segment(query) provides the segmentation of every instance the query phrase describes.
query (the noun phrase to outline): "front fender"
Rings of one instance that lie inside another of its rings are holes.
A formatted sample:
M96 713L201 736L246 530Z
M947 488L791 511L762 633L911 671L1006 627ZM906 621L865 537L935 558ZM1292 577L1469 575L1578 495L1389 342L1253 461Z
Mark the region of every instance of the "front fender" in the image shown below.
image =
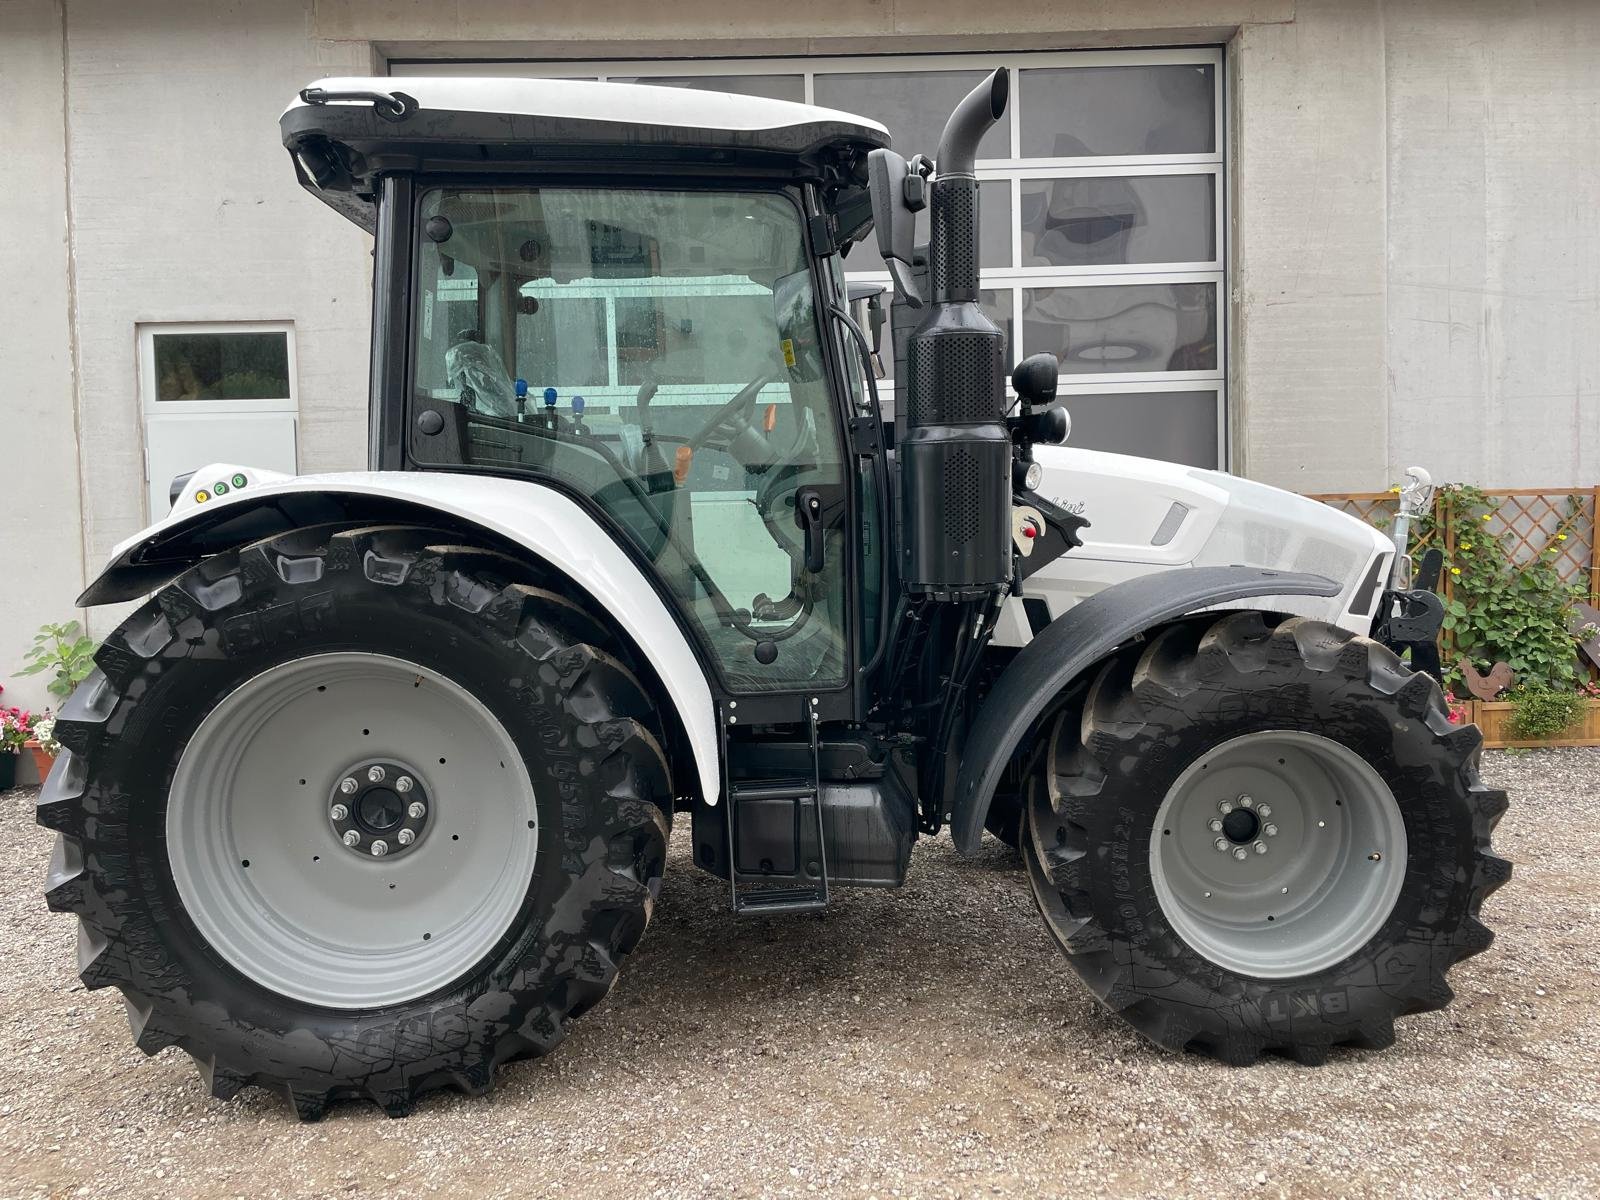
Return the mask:
M1283 595L1336 596L1343 585L1321 576L1245 567L1204 567L1158 572L1103 589L1053 622L1018 652L984 702L967 735L956 787L950 828L958 851L969 856L978 850L987 813L1003 771L1037 721L1064 687L1133 636L1189 613L1241 599Z
M478 475L407 472L356 472L296 477L228 464L216 464L195 472L168 517L117 546L107 564L78 600L80 608L137 598L167 582L203 558L296 527L352 516L361 521L448 519L450 525L477 529L520 547L558 570L595 597L649 662L667 690L695 758L701 796L714 805L721 787L717 729L710 685L696 651L652 583L603 525L564 493L532 481Z

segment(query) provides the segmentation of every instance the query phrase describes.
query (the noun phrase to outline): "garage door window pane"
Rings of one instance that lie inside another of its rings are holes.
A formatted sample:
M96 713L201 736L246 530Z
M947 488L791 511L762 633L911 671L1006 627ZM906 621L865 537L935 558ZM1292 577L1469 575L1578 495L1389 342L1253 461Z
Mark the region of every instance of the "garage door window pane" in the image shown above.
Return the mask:
M1064 375L1115 372L1194 371L1218 369L1216 287L1208 283L1175 283L1027 289L1023 294L1025 353L1051 352L1059 359Z
M1050 68L1021 71L1019 109L1021 153L1024 157L1063 158L1110 155L1205 154L1215 153L1215 84L1213 66L1193 64Z
M1157 176L1115 176L1024 181L1021 186L1022 266L1076 266L1216 261L1215 178L1210 174Z
M286 399L291 396L288 361L288 338L285 332L155 334L152 338L157 397L162 402L246 399Z
M892 147L903 156L919 153L934 156L945 121L955 105L987 76L985 71L925 71L817 74L814 81L814 103L873 119L886 126L892 135ZM989 131L980 143L978 158L1009 158L1009 125L1003 121Z
M801 75L769 75L731 74L700 76L608 76L608 81L715 91L798 102L804 101L804 81Z
M1207 469L1217 468L1218 406L1216 392L1209 390L1173 392L1067 395L1062 398L1072 420L1071 446L1161 459Z

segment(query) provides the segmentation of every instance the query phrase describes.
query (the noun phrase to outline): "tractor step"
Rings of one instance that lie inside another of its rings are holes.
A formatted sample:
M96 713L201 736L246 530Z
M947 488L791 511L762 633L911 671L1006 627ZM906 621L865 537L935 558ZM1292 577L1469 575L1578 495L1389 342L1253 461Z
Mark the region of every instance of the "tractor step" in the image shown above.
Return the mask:
M829 895L824 819L822 810L817 725L813 718L810 734L811 778L795 777L727 780L726 790L729 877L733 912L771 914L811 911L826 907Z

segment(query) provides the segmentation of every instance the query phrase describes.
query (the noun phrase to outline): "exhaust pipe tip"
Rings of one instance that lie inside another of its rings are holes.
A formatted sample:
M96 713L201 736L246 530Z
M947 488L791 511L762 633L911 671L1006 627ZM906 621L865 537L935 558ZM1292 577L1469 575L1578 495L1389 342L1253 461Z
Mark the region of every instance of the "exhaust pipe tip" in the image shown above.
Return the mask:
M974 168L977 149L982 136L1004 115L1009 97L1009 70L1003 67L992 71L989 76L970 91L956 106L942 132L936 154L936 169L939 175L971 174Z
M1003 116L1008 102L1009 92L1009 71L1004 68L996 68L986 82L989 88L991 120L997 121Z

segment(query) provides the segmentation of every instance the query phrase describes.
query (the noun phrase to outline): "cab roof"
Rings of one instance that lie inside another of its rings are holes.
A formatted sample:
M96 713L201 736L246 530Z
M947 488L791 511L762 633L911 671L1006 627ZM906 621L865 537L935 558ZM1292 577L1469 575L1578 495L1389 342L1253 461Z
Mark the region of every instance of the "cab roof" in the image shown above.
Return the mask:
M350 218L371 229L373 178L384 171L514 173L532 170L635 167L722 170L744 168L815 177L830 163L847 163L889 143L889 132L877 122L839 111L773 99L670 87L568 80L477 77L342 77L322 79L304 89L279 119L283 142L293 155L301 182Z

